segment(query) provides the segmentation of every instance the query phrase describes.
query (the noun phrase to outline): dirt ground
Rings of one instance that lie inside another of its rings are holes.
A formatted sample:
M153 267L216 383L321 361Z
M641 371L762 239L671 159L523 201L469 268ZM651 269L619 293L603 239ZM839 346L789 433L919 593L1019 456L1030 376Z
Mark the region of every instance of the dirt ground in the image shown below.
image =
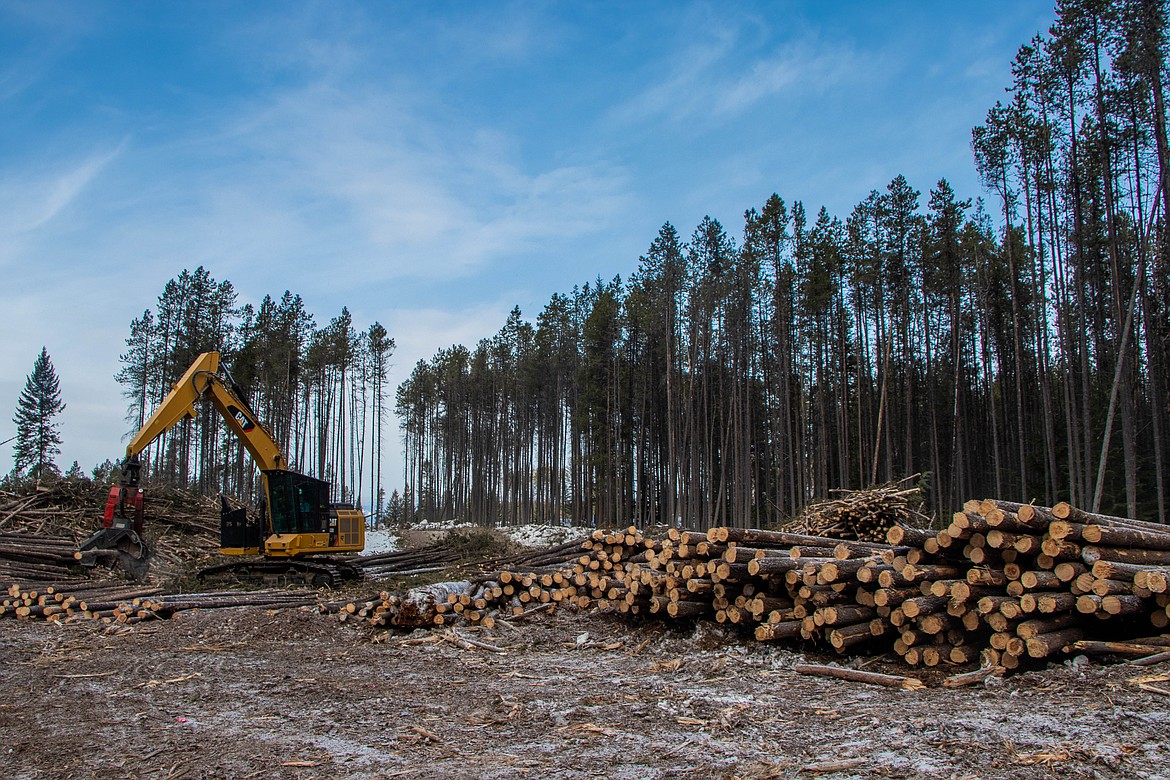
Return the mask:
M1170 668L1088 664L1054 665L975 688L903 691L795 674L793 663L834 659L740 640L709 624L679 627L594 614L557 614L511 629L464 634L506 648L503 654L452 645L439 630L390 635L307 611L268 612L249 608L183 613L177 618L105 632L94 624L0 623L0 777L25 779L74 778L692 778L1170 778L1170 697L1132 684L1133 677L1170 673ZM877 670L906 671L881 659L846 658L842 662Z

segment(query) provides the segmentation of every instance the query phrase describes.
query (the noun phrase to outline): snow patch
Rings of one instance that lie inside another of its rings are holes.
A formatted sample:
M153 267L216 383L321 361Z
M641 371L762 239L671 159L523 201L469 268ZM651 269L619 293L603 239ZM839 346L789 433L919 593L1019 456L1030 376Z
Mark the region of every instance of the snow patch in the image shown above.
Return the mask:
M594 529L565 525L561 526L530 524L526 525L495 527L495 531L506 536L520 546L530 548L543 548L556 546L571 540L587 537ZM406 528L412 531L447 531L471 529L481 527L468 522L451 520L435 521L424 521L415 522ZM367 552L373 552L370 541L371 531L367 536Z
M550 547L562 544L568 541L588 536L592 529L577 527L538 525L524 525L498 529L517 544L525 547L536 548Z
M388 529L380 529L376 530L367 530L365 537L365 545L364 554L369 555L382 553L395 552L401 549L400 538L396 531Z

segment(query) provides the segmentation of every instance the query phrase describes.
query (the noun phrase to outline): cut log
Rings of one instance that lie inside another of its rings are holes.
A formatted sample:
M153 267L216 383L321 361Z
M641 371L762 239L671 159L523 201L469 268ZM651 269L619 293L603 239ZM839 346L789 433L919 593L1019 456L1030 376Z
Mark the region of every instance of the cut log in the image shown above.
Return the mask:
M794 672L808 675L833 677L839 679L888 687L900 688L906 690L920 690L926 687L922 681L916 678L870 672L831 666L798 664L793 667Z
M1003 667L990 665L984 666L977 670L970 672L953 675L943 680L942 686L948 688L957 688L979 683L983 682L989 677L1002 675L1004 671Z
M1043 658L1060 650L1067 645L1083 638L1084 632L1082 628L1075 626L1052 632L1040 634L1027 640L1026 644L1028 655L1033 658Z
M1161 532L1096 525L1082 526L1082 539L1091 544L1127 548L1138 548L1150 550L1170 551L1170 531L1164 528Z

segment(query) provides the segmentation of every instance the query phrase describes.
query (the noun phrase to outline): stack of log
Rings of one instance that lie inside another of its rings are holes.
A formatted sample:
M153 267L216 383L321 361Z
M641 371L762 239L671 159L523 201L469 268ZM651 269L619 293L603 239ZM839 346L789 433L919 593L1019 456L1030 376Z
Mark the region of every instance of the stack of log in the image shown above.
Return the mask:
M102 604L100 609L91 609L85 617L100 619L104 622L133 623L145 620L169 619L184 611L252 607L272 610L314 606L318 603L316 594L304 591L286 590L263 590L259 591L225 591L189 594L172 594L136 597L128 602L124 600L112 605Z
M1165 636L1140 637L1123 648L1117 641L1166 627L1170 620L1167 579L1170 574L1170 529L1156 524L1087 514L1063 504L1048 508L997 501L969 502L946 530L934 532L897 525L889 531L885 545L748 529L714 528L705 536L675 532L653 549L646 565L629 568L622 611L680 617L712 617L717 621L750 627L758 640L818 639L840 652L856 647L893 648L908 664L933 666L977 660L1014 669L1026 659L1042 659L1067 649L1082 652L1147 652L1164 644Z
M476 579L445 584L401 598L386 593L338 609L379 626L485 624L567 605L666 618L707 618L744 629L761 641L816 641L841 652L893 650L912 667L976 662L1009 668L1064 652L1147 654L1170 645L1167 635L1145 636L1170 624L1170 529L1160 525L1085 513L1063 504L1050 508L990 500L967 503L947 528L936 532L897 524L882 542L753 529L714 528L705 534L671 531L662 539L645 539L636 528L594 533L571 564L500 570Z
M459 559L459 553L448 544L441 543L434 545L391 552L366 555L348 559L348 562L361 568L366 576L371 578L420 575L444 570Z
M523 551L512 555L495 558L476 564L482 571L529 571L543 568L567 566L579 557L585 547L586 538L576 538L554 546Z
M899 521L878 541L872 538L889 520L833 530L843 536L717 527L703 534L671 530L664 538L648 539L636 528L595 532L585 541L490 560L474 573L447 545L363 557L358 562L370 573L403 575L455 570L458 579L395 594L383 591L353 600L321 603L319 609L378 627L493 625L567 607L676 619L706 618L741 629L762 641L814 641L842 652L893 650L912 667L975 662L1010 669L1063 652L1144 654L1170 647L1170 637L1155 634L1170 625L1170 528L1156 524L1081 512L1065 503L1049 508L988 499L968 502L944 530L929 531ZM122 623L171 616L186 609L255 606L282 608L316 602L308 593L274 591L166 596L117 583L67 580L60 565L69 539L0 535L0 566L21 567L0 614L57 620L91 618ZM869 507L871 517L883 516L864 494L841 502L840 507ZM884 507L898 491L879 494Z
M886 637L888 626L865 584L871 581L867 573L879 571L884 556L897 550L888 544L764 530L713 527L706 535L675 531L649 551L646 563L631 567L626 578L631 584L624 604L617 604L618 611L677 617L710 617L721 623L740 626L762 641L823 640L840 652Z
M4 597L0 602L0 616L21 619L39 619L53 621L72 621L86 617L91 608L106 608L132 599L159 593L157 588L132 587L121 581L62 580L51 582L24 580L9 583L4 591Z
M124 624L156 619L167 619L182 611L197 609L220 609L236 607L259 607L278 609L313 605L317 603L316 595L305 591L230 591L188 594L161 594L161 588L136 586L122 581L63 580L51 583L14 582L7 586L0 604L0 617L70 623L85 620Z
M77 562L74 557L77 547L71 536L44 535L15 531L0 532L0 580L18 580L28 582L52 582L66 578Z
M572 541L552 547L489 560L475 565L480 571L465 580L439 583L416 588L401 596L384 591L348 601L321 603L320 611L336 614L341 621L362 620L376 627L414 628L428 626L478 625L490 628L500 621L522 620L538 612L552 612L563 605L585 608L618 593L633 551L633 560L645 561L644 537L635 527L616 535L596 530L589 539Z
M1050 508L992 500L968 502L947 528L934 534L897 528L890 532L890 542L914 544L915 560L894 560L894 579L909 582L917 563L930 562L920 586L936 596L927 615L907 615L905 609L892 611L890 617L902 633L894 647L908 663L930 662L940 653L944 659L968 655L967 647L980 648L986 661L1014 669L1027 659L1042 659L1067 649L1082 652L1122 652L1117 642L1170 624L1170 601L1165 583L1170 572L1170 529L1162 525L1086 513L1062 503ZM1136 651L1161 645L1161 637L1138 637Z

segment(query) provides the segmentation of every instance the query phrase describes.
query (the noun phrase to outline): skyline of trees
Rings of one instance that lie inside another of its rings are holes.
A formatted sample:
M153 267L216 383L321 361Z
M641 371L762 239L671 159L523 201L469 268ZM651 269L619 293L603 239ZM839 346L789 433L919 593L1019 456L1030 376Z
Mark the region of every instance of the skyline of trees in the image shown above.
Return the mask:
M1115 514L1167 520L1167 449L1170 444L1170 176L1164 98L1167 34L1166 5L1148 0L1078 0L1057 5L1055 25L1018 50L1007 95L972 132L973 161L986 187L986 199L956 194L944 178L924 192L899 175L841 216L772 194L732 231L708 216L685 238L668 221L626 279L595 280L552 297L531 322L514 308L498 333L469 348L456 344L417 364L395 392L404 456L403 490L386 498L381 470L388 361L395 343L377 322L359 333L347 309L320 327L296 295L237 308L235 289L199 268L169 282L155 307L133 321L120 373L134 430L200 350L218 348L296 467L336 483L339 498L365 494L368 509L409 519L461 518L482 522L552 521L761 525L787 517L830 492L920 474L931 510L944 515L972 496L1071 503ZM252 468L212 414L182 424L152 448L150 470L157 478L252 496Z
M229 281L218 282L201 266L167 282L155 306L133 321L116 378L127 397L129 433L135 432L201 352L217 350L251 406L283 450L290 467L333 483L333 500L354 502L364 495L363 507L372 520L386 509L378 465L384 445L385 383L395 343L377 321L359 333L346 307L326 325L318 327L299 296L286 290L278 300L266 295L258 306L237 306L235 289ZM194 420L186 418L147 448L142 475L149 479L256 500L256 469L244 449L211 408L205 408Z
M829 492L922 473L931 510L944 515L972 496L1057 502L1166 521L1170 325L1170 258L1165 218L1170 204L1163 82L1166 65L1167 22L1165 4L1148 0L1079 1L1058 4L1052 31L1019 48L1009 94L971 134L975 164L989 191L988 201L960 199L943 179L924 196L900 175L841 218L772 196L745 214L739 241L708 216L686 240L667 222L628 279L598 280L552 298L531 324L515 308L500 331L470 349L456 344L417 364L396 395L405 451L405 515L494 522L571 519L602 524L655 523L756 525L786 517Z

